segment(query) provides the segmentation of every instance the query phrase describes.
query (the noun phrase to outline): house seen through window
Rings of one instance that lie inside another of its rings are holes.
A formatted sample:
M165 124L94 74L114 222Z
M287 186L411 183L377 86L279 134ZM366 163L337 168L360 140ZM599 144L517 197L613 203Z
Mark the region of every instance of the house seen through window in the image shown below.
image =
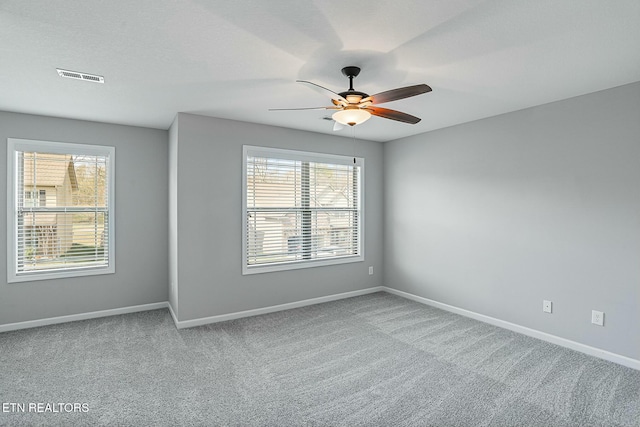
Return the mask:
M363 260L361 240L362 218L361 204L363 160L358 158L255 147L245 147L244 166L244 274L357 261Z
M10 226L9 250L14 264L9 270L9 281L18 281L113 272L112 178L113 157L114 151L112 147L90 146L9 139L9 154L12 161L9 179L14 189L10 202L13 208Z

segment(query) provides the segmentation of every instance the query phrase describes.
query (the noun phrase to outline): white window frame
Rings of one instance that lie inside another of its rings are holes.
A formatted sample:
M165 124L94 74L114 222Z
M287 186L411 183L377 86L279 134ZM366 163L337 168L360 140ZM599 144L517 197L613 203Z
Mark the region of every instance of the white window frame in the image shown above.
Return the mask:
M8 138L7 143L7 259L7 279L9 283L107 274L115 274L115 191L115 147L35 140ZM109 234L108 245L108 266L92 266L65 268L54 271L41 271L18 272L18 243L17 239L18 233L18 182L16 174L17 168L18 152L37 152L57 154L109 156L107 175L108 213L107 217Z
M342 155L336 155L277 148L243 145L242 192L242 274L246 275L279 271L292 270L315 267L360 262L364 262L364 235L365 213L364 187L365 175L364 158ZM359 204L358 208L359 218L357 231L358 241L358 255L327 259L298 260L260 265L248 265L247 247L248 243L247 228L247 156L271 157L280 159L350 165L360 166L360 172L358 184Z

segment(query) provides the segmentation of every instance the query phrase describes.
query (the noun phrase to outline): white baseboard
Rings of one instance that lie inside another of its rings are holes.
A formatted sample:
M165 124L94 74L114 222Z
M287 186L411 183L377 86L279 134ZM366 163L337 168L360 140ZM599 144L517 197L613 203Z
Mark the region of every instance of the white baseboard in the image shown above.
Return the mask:
M638 360L604 350L563 338L533 329L495 318L464 309L439 302L402 291L383 286L382 290L389 293L424 304L497 326L506 329L577 351L589 355L619 364L633 369L640 370L640 360Z
M179 321L171 305L167 302L162 302L84 313L0 325L0 333L17 330L77 321L165 308L168 308L170 313L177 328L181 329L281 311L373 293L382 291L424 304L438 308L538 339L638 370L640 370L640 360L631 358L553 335L492 317L384 286L378 286L361 290L348 292L261 308L183 321Z
M189 320L179 321L174 315L174 320L177 328L180 329L221 322L241 318L254 316L281 311L327 302L383 291L384 287L379 286L365 289L303 300L295 302L237 312Z
M27 321L6 324L0 325L0 333L17 330L70 322L111 316L159 309L168 307L168 302L159 302L157 303L145 304L120 308L97 311L42 319Z

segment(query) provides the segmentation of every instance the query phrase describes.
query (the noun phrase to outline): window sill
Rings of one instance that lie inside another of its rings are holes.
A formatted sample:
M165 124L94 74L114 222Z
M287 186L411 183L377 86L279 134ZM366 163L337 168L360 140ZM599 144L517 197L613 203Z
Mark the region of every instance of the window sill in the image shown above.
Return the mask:
M43 280L61 279L87 276L113 274L115 273L115 266L110 266L108 267L80 267L63 271L53 271L33 272L17 274L10 274L7 279L9 283L15 283L36 281Z
M244 264L242 274L247 275L283 271L293 270L325 266L345 264L349 263L364 262L364 255L357 255L355 256L347 256L339 258L311 260L307 261L287 262L262 265L253 265L249 266L245 265Z

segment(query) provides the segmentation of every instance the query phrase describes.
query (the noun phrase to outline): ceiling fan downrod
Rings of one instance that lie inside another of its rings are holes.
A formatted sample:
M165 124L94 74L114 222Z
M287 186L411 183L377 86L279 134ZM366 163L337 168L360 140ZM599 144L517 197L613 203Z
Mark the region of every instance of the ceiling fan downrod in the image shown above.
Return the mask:
M357 77L359 74L361 70L359 67L355 66L348 66L341 69L343 75L349 78L349 82L350 86L349 88L349 92L353 92L354 91L353 84L353 78Z
M349 88L347 91L339 93L339 95L346 99L350 104L354 103L358 103L362 99L370 96L364 92L356 91L353 86L353 79L358 76L361 70L358 66L348 66L341 69L343 75L349 78Z

